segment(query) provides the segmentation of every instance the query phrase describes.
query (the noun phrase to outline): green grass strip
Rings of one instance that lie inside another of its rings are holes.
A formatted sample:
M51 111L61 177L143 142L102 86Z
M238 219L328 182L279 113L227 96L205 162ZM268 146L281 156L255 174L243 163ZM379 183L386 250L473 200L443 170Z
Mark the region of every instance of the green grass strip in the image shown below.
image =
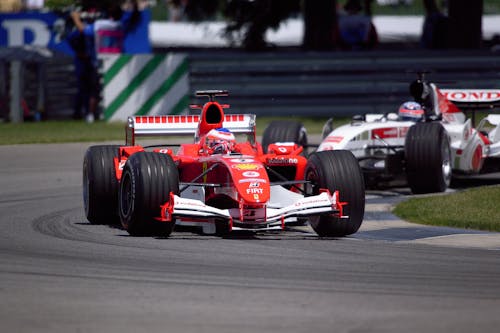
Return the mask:
M165 55L157 55L152 58L136 76L132 79L130 83L110 104L104 111L105 118L108 119L123 105L131 94L150 76L163 61L165 59Z
M21 144L29 144L36 143L40 144L49 143L87 142L124 141L125 135L125 122L113 122L111 123L98 121L94 123L89 124L82 120L68 120L66 121L49 121L35 122L13 123L0 123L0 145Z
M118 57L118 58L104 75L103 77L104 85L106 85L110 83L113 79L130 61L133 58L132 55L122 55Z
M139 109L136 113L136 115L147 115L158 101L163 98L165 95L179 80L182 77L187 73L188 69L188 64L187 60L183 60L179 65L167 78L160 86L151 96Z
M10 123L0 122L0 145L22 144L33 143L53 143L76 142L102 142L118 140L124 140L125 134L124 130L125 122L111 122L97 121L89 125L82 120L48 120L46 121L36 122ZM286 119L290 119L303 122L307 129L309 135L321 133L322 127L326 119L318 117L316 118L303 118L291 117ZM274 120L285 119L286 118L272 117L257 117L257 134L261 135L270 121ZM187 107L190 101L189 96L184 96L172 110L172 114L179 114ZM231 114L230 110L224 110Z
M405 220L416 223L430 225L434 225L491 231L500 231L500 209L498 209L498 204L500 196L500 186L487 186L485 187L475 188L444 195L433 195L422 197L411 198L397 205L393 212L396 215Z

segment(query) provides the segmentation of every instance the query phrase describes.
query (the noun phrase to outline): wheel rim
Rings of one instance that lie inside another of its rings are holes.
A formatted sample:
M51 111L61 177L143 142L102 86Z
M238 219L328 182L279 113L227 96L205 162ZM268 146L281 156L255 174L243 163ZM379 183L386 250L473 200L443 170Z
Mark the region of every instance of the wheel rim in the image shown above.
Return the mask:
M133 199L132 192L132 183L130 175L127 173L125 173L122 178L121 184L120 199L120 211L121 215L125 217L129 216L130 212L131 212Z
M441 168L444 182L447 188L450 185L452 173L451 162L450 149L447 140L444 140L444 141L441 148L443 158Z
M313 169L309 169L308 171L307 169L305 176L305 180L309 182L305 184L305 194L309 196L317 194L318 190L317 188L318 180L319 178L317 174Z
M305 175L305 180L308 181L305 185L305 196L311 196L317 194L318 190L318 185L317 187L319 177L317 173L313 168L306 170ZM320 220L320 216L308 216L307 218L309 222L309 223L316 231L316 228Z

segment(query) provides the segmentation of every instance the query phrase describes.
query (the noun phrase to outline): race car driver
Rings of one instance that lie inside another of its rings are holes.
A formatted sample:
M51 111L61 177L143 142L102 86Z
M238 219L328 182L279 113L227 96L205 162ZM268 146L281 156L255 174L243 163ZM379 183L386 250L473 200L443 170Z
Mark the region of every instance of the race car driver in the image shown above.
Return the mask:
M217 154L225 154L233 152L235 150L236 140L234 135L231 131L226 128L219 128L210 130L202 141L203 146L203 150L206 154L210 155Z
M403 103L400 107L398 111L398 116L399 120L406 121L412 121L417 122L423 120L425 113L425 112L421 104L413 101L410 101Z

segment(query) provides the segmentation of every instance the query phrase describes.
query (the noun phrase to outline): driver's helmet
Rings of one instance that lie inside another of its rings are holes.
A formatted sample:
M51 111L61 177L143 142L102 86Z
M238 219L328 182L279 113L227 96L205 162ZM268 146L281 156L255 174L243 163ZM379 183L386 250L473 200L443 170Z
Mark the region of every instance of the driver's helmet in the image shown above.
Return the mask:
M216 128L218 129L213 129L208 132L205 138L205 149L208 154L224 154L229 153L234 150L236 142L234 134L229 130L225 128Z
M404 103L400 106L398 113L399 119L405 121L415 121L415 122L419 121L423 119L425 113L423 108L422 108L421 104L418 103L413 101L409 101Z

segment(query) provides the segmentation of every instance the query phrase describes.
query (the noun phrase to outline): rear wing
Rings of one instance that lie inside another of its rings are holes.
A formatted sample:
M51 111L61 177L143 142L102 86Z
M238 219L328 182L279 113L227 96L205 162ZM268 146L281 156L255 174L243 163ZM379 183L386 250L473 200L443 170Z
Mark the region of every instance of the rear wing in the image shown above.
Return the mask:
M200 115L164 115L160 116L134 116L128 117L126 128L126 145L131 146L135 145L136 137L172 136L191 135L195 136L197 132L200 120ZM256 116L253 114L224 114L223 126L233 133L251 135L255 141L255 122Z
M474 109L483 108L494 108L500 106L500 89L440 89L440 92L449 100L453 102L462 108Z

